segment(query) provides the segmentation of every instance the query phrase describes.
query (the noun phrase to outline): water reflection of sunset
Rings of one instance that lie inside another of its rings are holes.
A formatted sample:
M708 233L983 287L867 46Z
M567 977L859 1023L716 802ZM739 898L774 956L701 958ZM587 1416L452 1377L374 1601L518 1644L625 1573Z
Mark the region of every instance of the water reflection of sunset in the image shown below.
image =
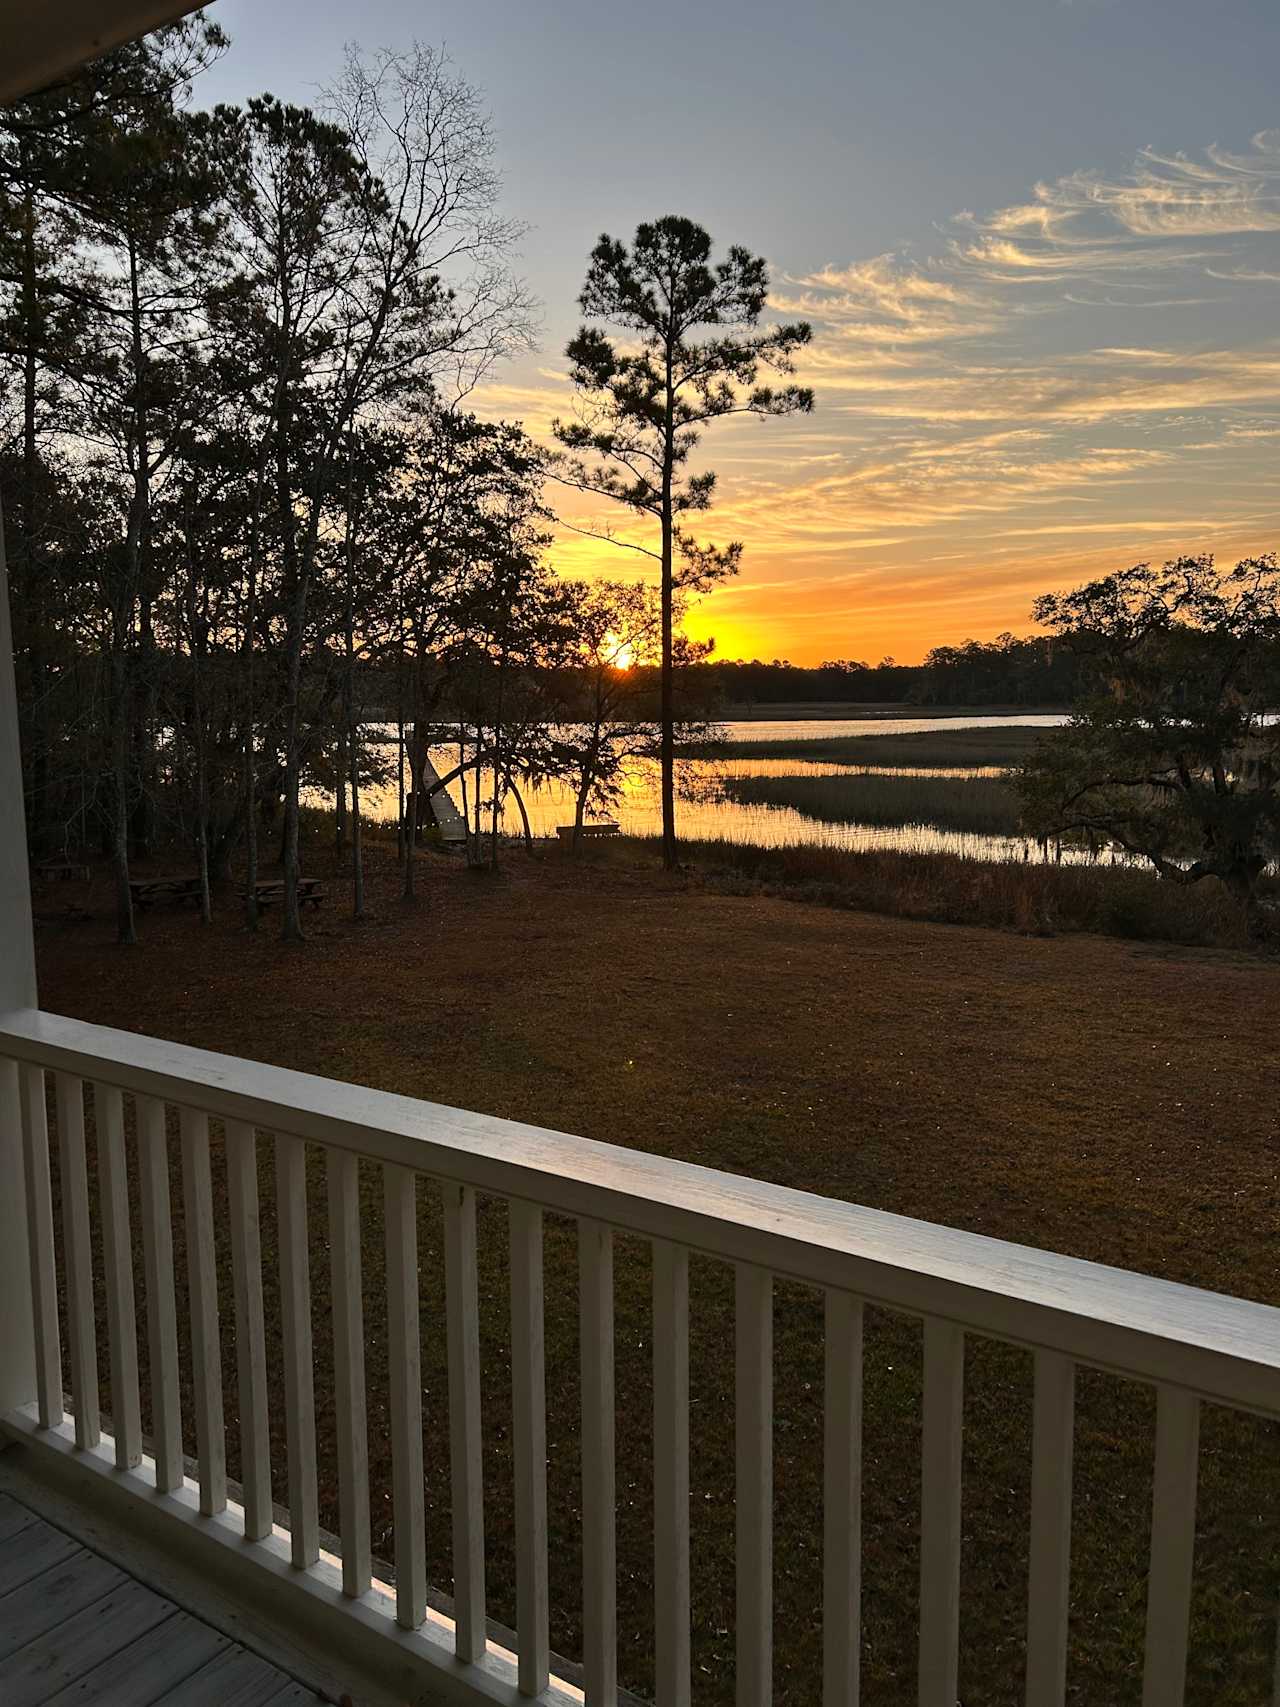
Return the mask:
M727 755L714 759L679 760L677 818L681 835L692 840L709 840L768 847L819 846L850 849L891 848L920 853L950 853L972 858L1040 861L1046 857L1072 863L1088 856L1081 849L1045 849L1021 836L984 834L940 828L931 824L886 825L824 821L786 807L742 802L725 796L723 781L734 776L814 776L865 775L955 778L999 775L996 767L905 767L866 765L805 759L735 758ZM650 838L660 830L659 770L655 760L636 759L623 771L618 799L608 811L590 815L615 819L624 834ZM524 804L534 838L553 839L559 826L573 822L575 803L571 788L555 780L524 791ZM938 727L976 727L994 720L979 717L834 720L824 726L824 733L911 733ZM361 807L370 820L394 823L398 809L395 776L365 788ZM786 738L802 726L783 721L724 725L731 750L734 738ZM456 745L433 746L429 755L442 777L453 771L459 759ZM513 839L524 833L518 805L507 800L501 829ZM1042 727L1061 721L1057 716L1031 714L994 721ZM447 791L460 810L463 804L461 781L453 779ZM328 797L315 790L311 804L328 804Z

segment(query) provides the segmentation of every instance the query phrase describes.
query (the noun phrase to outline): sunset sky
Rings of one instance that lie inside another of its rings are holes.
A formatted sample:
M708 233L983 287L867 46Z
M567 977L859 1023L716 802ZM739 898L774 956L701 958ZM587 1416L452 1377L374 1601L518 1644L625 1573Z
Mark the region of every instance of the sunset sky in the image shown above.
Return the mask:
M239 99L261 89L304 102L336 73L347 38L368 49L419 39L446 46L459 72L483 88L499 132L507 212L529 223L518 265L544 305L539 352L501 371L480 402L541 435L570 402L562 347L574 328L586 256L601 230L628 238L639 220L678 211L769 258L773 313L811 319L815 338L802 375L817 391L813 417L773 423L739 418L711 429L700 457L721 479L703 537L745 542L742 576L694 612L691 632L715 635L720 656L917 660L930 645L1027 631L1034 594L1128 562L1208 549L1228 557L1280 547L1280 7L1267 0L908 0L767 6L744 0L648 0L644 6L515 0L366 0L357 8L331 0L221 0L211 10L233 37L232 53L201 83L201 100ZM635 575L636 555L563 532L554 559L565 572ZM567 519L591 523L584 500L566 491L555 498Z

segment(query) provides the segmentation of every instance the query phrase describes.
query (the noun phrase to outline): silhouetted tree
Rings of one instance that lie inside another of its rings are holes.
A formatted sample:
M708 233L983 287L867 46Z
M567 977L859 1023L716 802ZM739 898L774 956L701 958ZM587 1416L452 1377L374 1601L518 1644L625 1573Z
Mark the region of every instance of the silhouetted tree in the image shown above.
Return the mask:
M664 866L676 866L673 659L674 606L677 587L698 591L737 571L742 546L700 546L681 526L681 518L709 508L716 481L712 472L689 473L687 465L705 424L736 412L776 416L811 410L813 391L794 384L776 388L759 382L762 369L791 374L796 353L812 336L806 323L759 329L768 289L765 261L735 245L713 266L709 233L685 217L669 216L638 227L631 247L604 234L592 253L580 304L586 318L622 332L619 340L599 325L584 324L566 348L583 405L580 419L554 423L556 436L571 454L562 476L581 489L603 495L658 523L659 549L640 548L660 565L661 633L661 757Z
M1267 717L1280 700L1280 573L1274 555L1243 561L1229 572L1216 569L1211 556L1181 558L1158 569L1142 563L1069 592L1037 599L1033 615L1079 655L1088 672L1088 688L1066 726L1043 739L1018 781L1031 827L1045 834L1079 833L1146 858L1163 878L1184 885L1217 876L1241 904L1251 929L1256 928L1260 878L1280 854L1280 727Z

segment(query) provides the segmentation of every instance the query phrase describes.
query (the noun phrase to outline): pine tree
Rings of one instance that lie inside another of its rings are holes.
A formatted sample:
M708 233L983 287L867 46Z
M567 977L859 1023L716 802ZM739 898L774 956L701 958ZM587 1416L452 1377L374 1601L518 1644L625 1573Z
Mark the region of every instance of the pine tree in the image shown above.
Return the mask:
M658 523L659 549L639 548L659 563L661 610L661 757L664 866L673 870L677 859L674 801L674 613L677 590L704 590L737 570L742 546L702 547L681 527L682 518L709 508L716 483L711 471L689 472L688 461L707 423L737 413L777 416L812 410L813 393L805 386L760 384L761 370L792 374L795 354L812 336L805 322L759 329L769 290L765 261L735 245L713 266L709 233L685 217L669 216L638 227L631 247L604 234L592 253L580 305L587 319L567 347L574 382L582 397L584 419L554 423L555 435L571 454L562 476L583 490L603 495ZM591 321L620 330L619 340Z

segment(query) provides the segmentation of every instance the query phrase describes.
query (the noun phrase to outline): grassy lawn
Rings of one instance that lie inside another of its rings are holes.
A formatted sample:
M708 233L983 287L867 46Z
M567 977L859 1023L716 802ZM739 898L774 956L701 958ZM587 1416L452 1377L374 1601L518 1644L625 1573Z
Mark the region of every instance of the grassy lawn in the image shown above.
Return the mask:
M186 910L145 915L138 950L112 947L106 884L93 921L41 929L42 1004L55 1011L570 1131L1280 1304L1280 1111L1275 1097L1280 967L1232 953L1075 936L1044 938L795 904L660 875L648 857L510 859L500 878L474 876L444 858L425 861L420 909L401 912L394 859L374 850L370 921L350 923L339 884L301 949L245 934L229 900L206 932ZM1116 1707L1139 1701L1154 1402L1150 1392L1099 1374L1079 1381L1070 1701ZM1267 1698L1280 1571L1280 1458L1273 1426L1210 1412L1205 1416L1190 1702L1196 1707L1252 1707ZM971 1339L967 1365L961 1697L966 1707L1020 1703L1029 1492L1030 1356ZM898 1707L913 1696L919 1505L919 1326L871 1310L866 1348L864 1698L870 1707ZM820 1299L800 1286L776 1286L776 1699L796 1707L818 1700L822 1370ZM733 1694L732 1280L726 1269L698 1258L692 1265L692 1491L695 1701L728 1704ZM619 1634L624 1681L644 1694L652 1682L649 1256L641 1243L620 1237L617 1255ZM553 1647L581 1652L576 1257L571 1227L548 1222L547 1361ZM487 1202L481 1212L482 1339L490 1611L514 1622L505 1207ZM449 1590L443 1259L438 1200L421 1182L423 1370L430 1577ZM390 1556L390 1480L379 1183L366 1168L365 1287L375 1543ZM313 1158L311 1220L323 1522L337 1528L323 1168ZM261 1163L270 1369L280 1370L270 1145ZM238 1471L235 1366L225 1215L219 1217L230 1472ZM284 1496L283 1402L271 1405L277 1498ZM215 1189L225 1207L225 1172L215 1129ZM184 1250L175 1170L176 1247Z

